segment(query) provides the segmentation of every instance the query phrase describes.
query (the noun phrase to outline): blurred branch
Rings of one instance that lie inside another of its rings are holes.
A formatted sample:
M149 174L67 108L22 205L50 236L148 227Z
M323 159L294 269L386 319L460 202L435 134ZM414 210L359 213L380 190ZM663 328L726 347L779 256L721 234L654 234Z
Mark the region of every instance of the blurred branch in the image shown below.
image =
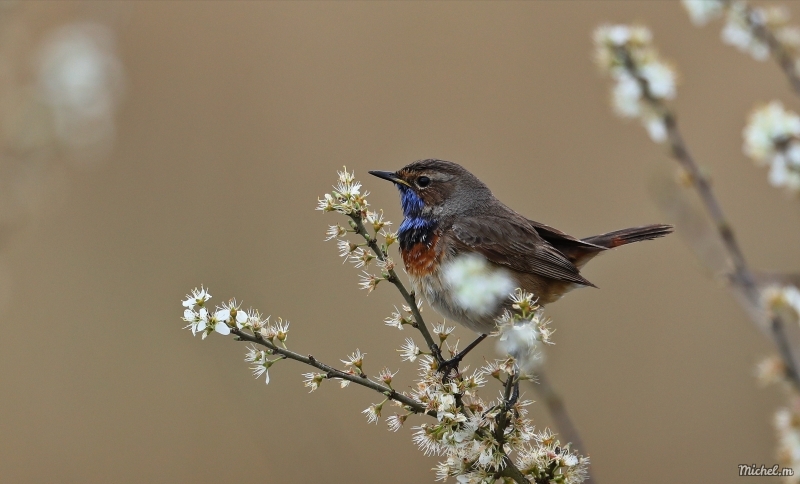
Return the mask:
M796 60L783 43L779 41L775 35L760 19L761 15L750 5L745 5L745 19L754 36L763 42L768 45L770 53L779 65L785 74L795 94L800 95L800 76L798 76L796 65Z
M573 449L577 447L583 452L586 450L579 433L572 420L560 396L552 386L549 381L545 373L541 369L537 371L536 384L533 385L535 390L540 394L545 404L559 431L564 440L571 443ZM591 471L587 469L587 477L584 483L591 484L595 482L591 474Z
M748 305L757 310L762 308L761 296L752 272L747 264L732 228L721 206L715 196L708 180L702 172L688 148L679 129L675 115L667 108L661 100L652 94L649 83L639 71L633 59L627 49L620 48L618 53L630 75L634 77L641 88L644 101L660 116L666 129L671 155L685 171L696 190L706 211L713 223L725 250L730 258L734 268L733 280L742 290ZM778 314L770 314L767 329L786 366L786 376L796 388L800 389L800 375L785 329L785 323ZM763 328L763 322L754 317L755 324Z

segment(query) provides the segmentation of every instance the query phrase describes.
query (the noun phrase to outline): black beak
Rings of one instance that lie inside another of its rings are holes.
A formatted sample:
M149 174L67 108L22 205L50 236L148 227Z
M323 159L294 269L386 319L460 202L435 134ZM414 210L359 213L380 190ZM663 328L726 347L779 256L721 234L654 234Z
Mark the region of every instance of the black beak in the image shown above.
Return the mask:
M389 181L407 186L411 186L408 183L398 176L395 172L385 171L368 171L368 173L379 178L384 179Z

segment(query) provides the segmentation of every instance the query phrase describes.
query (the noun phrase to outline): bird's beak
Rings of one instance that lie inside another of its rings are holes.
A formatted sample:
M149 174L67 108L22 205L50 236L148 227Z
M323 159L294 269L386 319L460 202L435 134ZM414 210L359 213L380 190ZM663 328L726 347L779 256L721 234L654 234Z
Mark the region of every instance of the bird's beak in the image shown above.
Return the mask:
M368 173L379 178L380 178L410 187L411 185L398 176L395 172L385 171L368 171Z

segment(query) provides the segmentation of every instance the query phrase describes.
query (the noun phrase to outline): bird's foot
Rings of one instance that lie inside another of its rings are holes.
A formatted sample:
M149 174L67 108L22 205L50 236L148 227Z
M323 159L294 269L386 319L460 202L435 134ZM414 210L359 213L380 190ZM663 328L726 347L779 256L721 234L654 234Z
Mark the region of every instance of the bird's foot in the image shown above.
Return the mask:
M449 360L444 360L441 356L441 351L438 355L437 362L439 366L438 371L448 376L453 370L457 370L462 359L481 342L487 337L487 334L482 334L463 350L459 352Z

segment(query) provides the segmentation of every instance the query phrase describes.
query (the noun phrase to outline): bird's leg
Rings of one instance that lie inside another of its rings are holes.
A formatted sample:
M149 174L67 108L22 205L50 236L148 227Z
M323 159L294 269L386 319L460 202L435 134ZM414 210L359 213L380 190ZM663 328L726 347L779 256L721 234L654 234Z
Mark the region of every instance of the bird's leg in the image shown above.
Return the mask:
M507 407L510 408L514 406L518 400L519 398L520 391L519 380L517 380L514 384L512 391L511 397L507 403ZM513 378L513 376L509 376L509 378Z
M463 350L461 351L449 360L443 361L440 365L439 370L446 374L447 374L453 369L457 368L462 359L473 349L489 335L485 334L482 334L471 343Z

